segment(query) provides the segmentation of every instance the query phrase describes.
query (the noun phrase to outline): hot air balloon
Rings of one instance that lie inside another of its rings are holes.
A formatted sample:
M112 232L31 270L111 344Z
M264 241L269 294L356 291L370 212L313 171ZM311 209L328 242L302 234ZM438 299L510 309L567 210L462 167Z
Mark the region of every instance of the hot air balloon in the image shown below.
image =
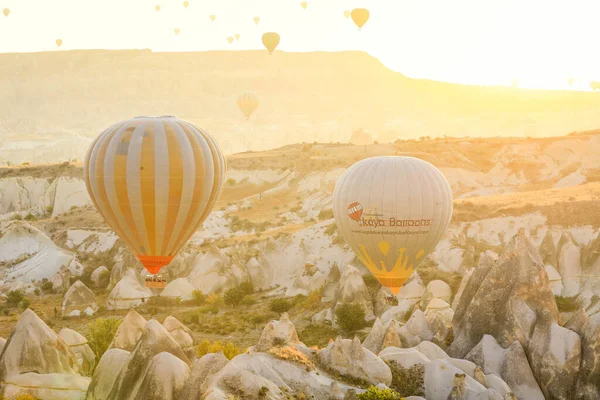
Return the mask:
M575 81L575 80L573 77L569 77L568 82L569 86L573 86L573 85Z
M226 161L217 143L207 132L189 122L173 117L139 117L117 123L106 130L93 142L85 157L84 168L84 179L92 202L114 232L127 244L150 274L156 275L164 265L168 265L181 248L197 230L211 211L220 194L226 170Z
M260 17L259 16L255 16L253 19L254 23L257 24L259 23L260 19Z
M305 9L307 8L308 4L306 1L303 1L301 4L302 8Z
M362 8L358 8L351 11L351 15L352 19L357 26L358 26L360 30L368 20L370 15L369 11L366 9Z
M345 18L349 18L351 14L351 11L347 10L344 11L344 16Z
M231 44L233 42L234 38L230 36L228 38L227 36L227 41Z
M174 31L175 35L178 35L180 33L180 29L179 28L175 28Z
M10 9L6 8L4 10L3 8L3 13L5 17L8 17L10 13Z
M62 39L57 39L55 42L58 47L62 47L61 46L63 42Z
M160 5L156 5L155 8L155 9L157 12L160 11L161 7Z
M235 39L238 40L240 39L240 34L238 33L235 34Z
M239 96L237 100L238 106L242 112L247 118L249 120L251 116L259 106L259 99L257 94L253 92L246 91Z
M262 35L262 42L271 55L272 55L273 51L276 49L280 42L280 37L278 33L272 32L268 32Z
M337 182L333 196L333 211L338 231L363 263L383 286L388 287L395 294L411 275L415 268L435 247L447 228L452 215L453 203L450 185L440 171L428 162L412 157L387 156L367 158L356 163L344 172Z
M212 22L214 22L216 18L216 15L210 15L210 18Z
M189 1L184 1L183 4L183 5L186 9L189 5Z

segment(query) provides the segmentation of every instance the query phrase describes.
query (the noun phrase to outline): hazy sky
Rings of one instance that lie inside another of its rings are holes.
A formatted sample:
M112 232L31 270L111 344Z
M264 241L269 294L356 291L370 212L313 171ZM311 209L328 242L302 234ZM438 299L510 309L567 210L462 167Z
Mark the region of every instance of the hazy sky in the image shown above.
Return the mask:
M23 52L57 50L55 42L58 37L64 41L60 50L104 48L108 49L149 48L155 51L178 51L256 49L262 48L261 35L267 31L277 31L281 36L280 51L318 51L363 50L378 58L388 67L412 77L476 84L509 84L512 79L518 79L520 87L568 89L568 77L575 77L574 89L588 89L589 80L600 80L600 56L597 25L600 14L600 2L595 0L309 0L306 11L300 7L301 0L189 0L189 8L184 8L182 0L0 0L0 9L8 8L12 11L7 18L0 14L0 52ZM371 18L360 32L350 19L344 18L344 11L363 6L371 11ZM240 33L240 40L230 45L225 38ZM260 24L254 25L253 16L261 16ZM218 17L214 23L208 18L212 13ZM175 27L180 29L180 35L173 34ZM156 4L161 6L160 13L155 10Z

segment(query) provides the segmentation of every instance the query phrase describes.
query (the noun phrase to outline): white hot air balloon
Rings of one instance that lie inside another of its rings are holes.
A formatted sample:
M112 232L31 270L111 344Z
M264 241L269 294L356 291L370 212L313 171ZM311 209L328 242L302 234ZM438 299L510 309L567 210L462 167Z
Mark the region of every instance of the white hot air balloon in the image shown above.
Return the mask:
M369 158L359 161L346 170L337 183L333 194L333 210L338 230L347 243L381 284L396 293L411 275L415 268L434 248L446 230L451 219L453 207L453 198L450 186L440 171L428 162L416 158L391 156Z

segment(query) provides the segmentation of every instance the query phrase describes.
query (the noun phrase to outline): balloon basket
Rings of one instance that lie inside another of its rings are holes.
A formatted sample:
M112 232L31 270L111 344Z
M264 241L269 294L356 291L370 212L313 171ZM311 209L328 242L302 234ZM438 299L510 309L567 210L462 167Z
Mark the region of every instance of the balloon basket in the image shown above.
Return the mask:
M146 277L145 286L146 288L157 289L164 289L166 285L166 281L161 277L154 275L149 275Z

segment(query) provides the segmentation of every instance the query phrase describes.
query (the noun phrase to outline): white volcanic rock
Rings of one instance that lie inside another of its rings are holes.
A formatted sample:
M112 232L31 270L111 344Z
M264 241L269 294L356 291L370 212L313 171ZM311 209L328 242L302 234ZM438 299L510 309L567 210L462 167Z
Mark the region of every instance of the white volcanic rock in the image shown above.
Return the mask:
M219 250L215 250L198 255L194 261L189 278L193 287L202 291L203 293L208 294L215 292L223 292L244 282L249 280L249 276L246 270L236 264L232 264L228 257Z
M63 213L70 211L72 207L80 207L91 203L91 201L84 181L80 179L69 177L59 177L58 179L54 180L50 186L49 190L54 192L54 197L52 217L53 218Z
M130 352L117 348L113 348L106 351L101 358L94 372L88 391L86 400L102 400L106 399L117 377L130 354Z
M417 303L415 300L399 300L398 305L393 306L388 309L382 314L380 318L382 323L386 324L393 319L398 322L403 323L407 322L411 315Z
M51 279L62 266L70 264L74 257L55 245L49 237L36 228L22 221L12 221L5 223L0 223L0 261L12 264L8 269L1 271L7 279L14 279L28 283L32 280Z
M64 295L62 306L62 315L67 316L79 316L83 314L90 315L94 314L98 309L94 293L81 282L82 281L77 280Z
M77 252L98 254L106 252L111 250L119 239L117 235L111 231L107 232L92 231L84 230L74 229L67 231L67 235L66 246L72 249L77 249Z
M106 301L106 308L110 310L113 309L127 309L138 306L144 302L152 296L152 291L148 288L145 287L136 271L132 269L128 269L123 277L111 291Z
M108 348L117 348L132 352L142 335L144 331L147 321L138 313L133 309L130 310L119 326L115 335L111 343Z
M467 375L465 376L464 372L451 364L446 360L433 360L425 366L424 380L425 392L425 396L427 400L445 400L449 399L455 385L455 379L456 375L462 376L464 380L463 392L466 398L474 398L478 394L486 391L486 387L481 384L474 379Z
M108 269L104 266L100 266L93 271L90 278L95 288L106 288L110 281L110 273Z
M449 286L446 282L439 280L436 280L429 282L423 295L420 302L420 309L426 309L429 303L432 299L436 298L440 299L449 304L451 303L452 298L452 294L451 290Z
M375 385L382 383L387 385L391 384L392 378L391 372L388 366L383 361L370 351L364 348L356 336L354 340L344 339L338 337L335 341L331 341L328 346L318 352L318 359L320 363L330 369L335 371L340 374L354 378L361 379Z
M389 347L379 352L379 357L387 363L394 363L403 368L408 369L416 365L427 365L431 360L415 348L407 348Z
M579 247L571 241L565 243L560 250L559 255L558 264L563 286L562 296L567 297L576 296L580 291L581 269L581 262L580 264L581 253Z
M115 285L125 276L126 272L130 269L137 271L143 268L141 264L134 254L130 251L126 250L117 257L118 259L113 267L110 278L110 283L109 288L114 288Z
M545 269L549 279L550 286L554 295L556 296L560 296L562 292L564 287L563 285L561 276L553 266L549 264L546 264Z
M590 318L585 328L582 349L582 360L580 374L578 378L577 389L577 396L581 399L588 400L600 398L600 387L597 382L600 382L600 314L596 314Z
M48 190L50 185L47 179L27 177L12 177L0 179L0 215L18 211L26 211L31 210L44 213L48 207L52 205L49 198L45 198L45 194Z
M49 280L52 284L52 288L55 293L64 293L69 289L71 285L70 283L71 273L70 269L66 266L61 266L54 276Z
M452 320L454 315L454 311L448 303L443 300L439 298L433 298L429 303L425 311L425 316L428 322L431 324L438 318L448 329L452 326Z
M409 347L413 347L424 341L432 341L435 333L434 333L424 313L420 310L416 310L405 325L399 328L398 332L402 341L402 343Z
M362 346L377 355L382 350L389 347L401 347L402 345L400 337L398 334L398 327L396 321L392 319L384 326L378 317L377 317L369 334L365 339Z
M193 362L197 358L194 346L192 335L192 331L184 325L178 320L172 316L168 316L165 320L162 325L179 345L185 353L189 360Z
M339 284L334 296L335 307L334 308L334 315L336 308L344 304L358 304L362 306L365 311L365 318L367 322L375 319L375 316L373 312L373 305L370 294L360 272L352 266L348 265L342 273Z
M96 364L96 357L87 340L84 336L68 328L63 328L59 333L59 337L67 344L74 355L75 355L80 371L83 375L90 376L93 371Z
M205 355L195 363L185 384L179 396L180 400L195 400L200 398L202 386L207 377L220 371L229 361L222 353L211 353Z
M470 268L472 269L467 270L463 276L458 290L451 304L452 310L456 310L460 301L462 295L465 289L470 278L475 270L475 268Z
M0 357L0 381L4 387L4 395L8 398L13 398L20 394L30 394L36 397L50 400L59 399L84 399L90 380L77 374L78 366L75 355L71 351L68 345L31 310L27 309L21 316L4 347L3 351Z
M195 289L187 278L178 278L168 284L161 293L160 296L174 298L178 298L184 301L193 299L192 293Z
M288 346L298 344L302 344L299 339L294 325L289 318L288 314L284 311L278 321L274 320L270 321L265 327L262 332L258 342L254 349L257 351L265 352L274 347Z
M168 352L161 352L153 357L143 374L143 378L136 392L129 394L128 398L134 399L155 400L175 400L179 399L179 395L190 373L190 366L174 355Z

